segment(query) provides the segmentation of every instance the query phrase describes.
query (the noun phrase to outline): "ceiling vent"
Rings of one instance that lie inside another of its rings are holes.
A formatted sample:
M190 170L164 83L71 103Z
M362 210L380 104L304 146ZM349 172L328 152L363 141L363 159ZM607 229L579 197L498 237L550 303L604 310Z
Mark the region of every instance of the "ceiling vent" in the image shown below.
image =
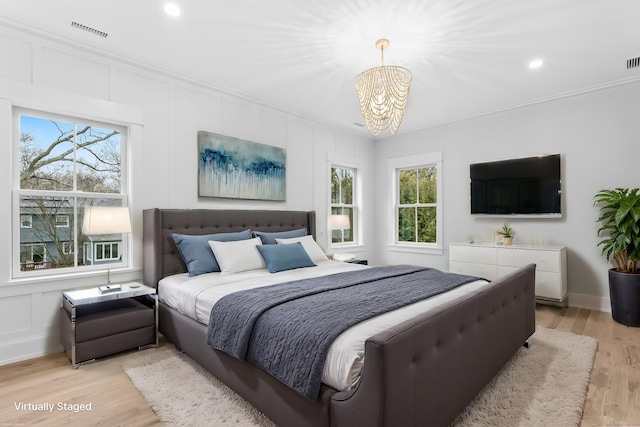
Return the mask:
M640 57L635 57L637 58L632 58L627 60L626 63L626 67L629 71L629 69L634 69L640 67Z
M71 25L73 27L90 33L101 37L105 38L109 35L107 33L87 26L76 22L72 22Z

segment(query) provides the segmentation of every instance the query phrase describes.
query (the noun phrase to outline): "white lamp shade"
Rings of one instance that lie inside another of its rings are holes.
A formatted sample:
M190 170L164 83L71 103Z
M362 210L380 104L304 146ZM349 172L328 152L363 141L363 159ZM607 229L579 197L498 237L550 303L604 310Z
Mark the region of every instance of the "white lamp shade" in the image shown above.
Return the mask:
M351 228L349 216L347 215L330 215L329 222L329 228L335 230L340 229L344 230L345 229L349 229Z
M104 234L131 233L131 225L128 207L89 207L85 208L83 226L83 233L87 235Z

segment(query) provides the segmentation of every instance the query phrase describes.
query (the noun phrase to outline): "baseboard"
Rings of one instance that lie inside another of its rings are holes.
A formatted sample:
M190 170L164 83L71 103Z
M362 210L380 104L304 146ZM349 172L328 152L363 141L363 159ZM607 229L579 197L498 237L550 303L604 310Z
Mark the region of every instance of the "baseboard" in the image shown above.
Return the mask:
M601 297L590 295L581 294L577 294L569 293L569 306L571 307L582 308L607 312L611 311L610 301L610 297Z
M0 343L0 366L22 361L54 353L63 351L60 341L59 331L56 328L56 333L47 334L36 336L31 336L27 338L4 342Z

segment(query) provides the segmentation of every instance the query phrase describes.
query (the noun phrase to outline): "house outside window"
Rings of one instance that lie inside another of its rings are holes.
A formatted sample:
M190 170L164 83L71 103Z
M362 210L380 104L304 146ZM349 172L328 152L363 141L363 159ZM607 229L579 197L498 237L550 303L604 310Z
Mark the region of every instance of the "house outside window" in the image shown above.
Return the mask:
M389 236L390 250L414 252L442 253L443 244L442 239L442 157L440 152L436 152L401 158L390 159L388 164L389 168L390 180L393 184L393 201L391 217L393 222L391 229L393 234Z
M82 229L85 208L92 206L124 206L128 204L126 189L126 127L29 110L15 109L14 114L17 131L15 136L18 155L14 161L16 168L14 187L14 228L14 250L21 255L14 258L13 277L29 276L45 270L50 274L62 273L77 269L84 269L93 263L85 261L84 242L92 237L83 234ZM117 257L104 258L110 262L126 266L126 260L121 256L127 242L122 235L110 236L117 247ZM41 254L28 249L30 247L44 248ZM41 262L40 268L31 268L32 262ZM29 252L36 254L29 259Z

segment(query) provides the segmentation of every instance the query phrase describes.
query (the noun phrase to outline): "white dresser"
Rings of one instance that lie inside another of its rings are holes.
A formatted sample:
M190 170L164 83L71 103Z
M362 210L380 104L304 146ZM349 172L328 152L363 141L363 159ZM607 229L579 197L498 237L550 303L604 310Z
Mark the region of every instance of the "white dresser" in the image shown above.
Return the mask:
M567 289L566 248L558 246L523 246L519 245L507 246L492 244L451 243L449 247L449 268L451 272L482 277L491 280L495 279L530 263L536 263L536 297L538 303L549 303L567 307Z

